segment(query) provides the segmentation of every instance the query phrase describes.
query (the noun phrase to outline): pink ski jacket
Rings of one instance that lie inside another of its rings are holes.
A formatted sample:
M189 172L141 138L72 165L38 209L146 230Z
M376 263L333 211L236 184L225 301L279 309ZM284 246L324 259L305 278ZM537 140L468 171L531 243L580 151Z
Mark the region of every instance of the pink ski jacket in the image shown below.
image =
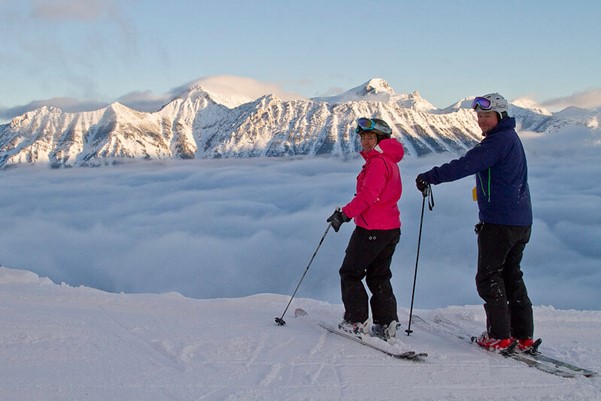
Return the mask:
M397 163L401 161L404 155L403 145L395 138L381 140L377 146L370 153L359 152L366 161L357 177L356 195L342 210L347 217L353 218L356 225L369 230L383 230L401 228L400 213L397 203L400 199L402 192L402 185L399 167Z

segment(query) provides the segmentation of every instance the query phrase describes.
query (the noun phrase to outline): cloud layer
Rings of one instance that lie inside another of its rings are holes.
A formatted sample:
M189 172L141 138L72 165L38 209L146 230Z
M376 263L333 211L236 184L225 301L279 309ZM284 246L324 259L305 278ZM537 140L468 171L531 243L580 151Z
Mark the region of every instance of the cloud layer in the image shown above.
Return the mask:
M291 294L327 226L325 220L336 206L346 203L354 195L354 179L362 164L360 159L345 161L323 158L306 159L203 160L180 162L141 162L109 168L53 170L35 167L22 167L2 172L0 250L2 265L30 270L59 282L89 286L117 292L158 292L175 291L196 298L234 297L267 292ZM532 240L526 250L523 266L533 303L566 308L600 309L598 293L601 282L599 240L601 236L601 189L594 178L600 175L598 131L565 129L551 136L532 135L524 139L530 162L530 179L535 219ZM425 212L416 294L416 306L427 307L481 303L474 288L476 240L473 230L478 211L471 197L472 179L467 179L434 187L435 209ZM422 198L412 183L418 173L449 160L449 154L402 161L400 165L405 186L400 204L402 216L402 238L393 261L394 283L400 305L407 306L410 301ZM345 224L339 233L329 232L300 289L301 295L339 303L338 271L353 224Z

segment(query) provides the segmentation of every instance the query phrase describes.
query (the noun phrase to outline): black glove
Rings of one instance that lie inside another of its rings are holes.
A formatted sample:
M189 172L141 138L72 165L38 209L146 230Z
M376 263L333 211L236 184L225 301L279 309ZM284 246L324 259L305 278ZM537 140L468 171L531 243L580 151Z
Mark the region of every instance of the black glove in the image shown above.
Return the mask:
M419 191L423 193L427 193L425 191L427 190L430 184L427 179L426 175L422 173L417 176L416 181L416 186Z
M331 223L332 228L337 232L339 231L341 225L346 222L350 221L350 217L349 219L340 209L337 209L327 220L327 222Z

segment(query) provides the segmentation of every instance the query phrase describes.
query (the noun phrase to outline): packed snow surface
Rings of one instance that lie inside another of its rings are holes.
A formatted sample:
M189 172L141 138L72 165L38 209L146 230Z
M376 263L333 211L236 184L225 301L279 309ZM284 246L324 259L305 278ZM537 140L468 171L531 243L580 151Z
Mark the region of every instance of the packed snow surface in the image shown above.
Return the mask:
M398 346L430 353L426 363L398 360L325 331L312 320L285 315L286 326L276 326L274 319L282 313L289 299L288 295L258 294L251 297L203 300L187 298L177 293L151 294L113 294L90 288L56 284L31 272L1 267L0 276L0 400L314 400L546 400L601 400L601 382L598 377L567 379L541 372L516 361L488 353L471 345L427 332L414 325L412 336L402 335ZM549 355L601 372L601 311L558 310L551 307L535 307L536 331L544 340L541 350ZM476 334L485 327L482 306L451 306L441 309L415 311L429 322L441 315ZM343 306L305 298L293 299L290 310L302 306L313 319L335 323L340 320ZM403 328L407 327L407 310L401 309Z

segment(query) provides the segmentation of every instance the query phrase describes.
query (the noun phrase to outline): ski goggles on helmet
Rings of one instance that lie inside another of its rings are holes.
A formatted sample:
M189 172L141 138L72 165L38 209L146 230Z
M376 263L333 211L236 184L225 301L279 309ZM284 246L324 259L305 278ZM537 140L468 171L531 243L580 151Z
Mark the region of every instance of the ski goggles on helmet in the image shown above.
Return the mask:
M475 109L478 107L483 110L487 111L492 109L492 103L489 99L482 97L476 97L472 102L471 109Z
M390 128L379 123L371 119L367 118L359 118L357 121L357 126L354 132L358 134L365 131L371 131L375 130L380 132L386 135L390 135L392 132Z

